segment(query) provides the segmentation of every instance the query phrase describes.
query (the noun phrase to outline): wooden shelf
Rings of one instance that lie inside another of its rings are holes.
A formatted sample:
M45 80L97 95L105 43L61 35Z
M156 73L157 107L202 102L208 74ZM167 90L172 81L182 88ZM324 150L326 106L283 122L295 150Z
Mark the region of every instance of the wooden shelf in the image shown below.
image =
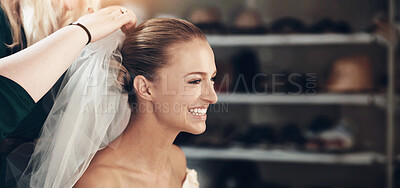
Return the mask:
M211 46L217 47L242 46L284 46L307 45L330 45L353 44L366 44L379 43L383 41L378 36L370 34L364 33L357 33L355 34L293 34L281 35L277 34L257 35L207 35L207 39Z
M384 94L329 94L331 93L310 95L305 94L299 95L288 95L266 94L228 94L218 93L218 103L243 104L300 104L323 105L329 104L354 105L371 105L384 106L386 102Z
M188 159L202 159L225 160L249 160L253 161L274 162L297 163L324 164L335 164L358 165L364 165L381 164L385 163L385 157L381 154L374 152L362 152L342 154L313 153L297 151L288 151L275 149L275 150L248 149L238 148L216 149L205 148L185 147L181 147L185 154Z

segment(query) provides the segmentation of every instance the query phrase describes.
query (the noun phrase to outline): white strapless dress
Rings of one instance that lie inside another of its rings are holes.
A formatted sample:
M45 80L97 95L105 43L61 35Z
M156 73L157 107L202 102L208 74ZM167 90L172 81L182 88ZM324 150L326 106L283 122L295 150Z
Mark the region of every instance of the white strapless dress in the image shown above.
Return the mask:
M188 169L187 167L186 172L186 178L182 186L182 188L199 188L199 183L197 177L197 172L193 169Z

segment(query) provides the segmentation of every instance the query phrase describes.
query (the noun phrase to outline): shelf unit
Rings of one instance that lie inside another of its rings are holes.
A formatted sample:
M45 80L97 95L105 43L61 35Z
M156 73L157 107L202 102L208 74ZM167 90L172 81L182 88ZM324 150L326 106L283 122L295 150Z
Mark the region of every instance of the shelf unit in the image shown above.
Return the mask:
M348 105L369 106L371 105L384 108L386 113L386 150L385 154L370 152L348 153L342 154L311 153L298 151L278 150L247 149L239 148L226 148L222 149L182 147L188 159L249 160L257 161L295 163L322 164L368 165L375 164L386 165L386 188L393 188L394 178L393 179L394 163L394 159L400 160L400 156L394 156L394 136L395 128L394 113L396 109L397 100L394 90L395 74L394 51L395 47L393 43L387 41L381 37L376 35L364 33L356 33L354 34L301 34L279 35L275 34L259 35L207 35L208 41L212 47L222 48L239 47L264 47L321 46L344 45L363 45L376 44L383 46L387 49L387 72L388 88L386 92L379 94L370 93L346 94L319 93L315 95L309 95L305 94L297 95L247 94L232 94L220 93L218 103L261 105ZM387 0L389 20L391 25L395 24L394 15L394 0ZM244 0L252 3L256 2L252 0Z
M387 109L387 132L386 155L373 152L365 152L341 154L312 153L297 151L230 148L220 149L183 147L183 150L189 159L247 160L269 162L301 163L312 164L330 164L353 165L370 165L377 164L386 165L387 173L386 187L393 188L393 140L394 121L393 118L395 98L394 93L394 62L393 58L394 54L392 44L381 37L376 35L363 33L347 34L305 34L283 35L257 35L259 36L243 35L238 36L230 35L225 36L213 35L208 35L207 38L212 47L254 47L277 46L295 46L340 45L378 44L384 46L388 49L388 61L387 65L389 85L387 93L379 94L341 94L321 93L314 95L310 95L304 94L298 95L248 94L230 94L222 93L218 94L219 99L218 103L239 104L263 104L296 105L300 104L313 105L360 105L362 106L373 105Z
M273 149L273 150L250 149L238 148L231 148L219 149L205 148L181 147L185 154L188 159L205 160L216 160L214 159L223 160L247 160L251 161L274 162L297 163L322 164L330 165L334 164L347 165L364 165L385 164L385 155L373 152L358 152L342 154L315 153L290 150Z
M364 93L352 94L337 94L327 93L291 95L285 94L281 95L271 94L232 94L222 93L218 94L218 103L238 104L281 105L354 105L364 106L373 105L386 109L387 132L386 133L386 153L382 154L373 152L365 152L341 154L311 153L296 151L229 148L221 149L181 147L189 159L246 160L268 162L314 164L359 165L371 165L378 164L386 166L386 188L394 188L394 134L394 115L396 100L394 92L394 49L394 45L377 36L368 34L339 35L333 34L326 35L284 35L252 36L207 36L209 42L212 47L243 47L250 46L254 47L267 46L325 45L362 44L375 44L384 45L388 50L388 58L387 66L389 83L387 92L380 94L368 94Z

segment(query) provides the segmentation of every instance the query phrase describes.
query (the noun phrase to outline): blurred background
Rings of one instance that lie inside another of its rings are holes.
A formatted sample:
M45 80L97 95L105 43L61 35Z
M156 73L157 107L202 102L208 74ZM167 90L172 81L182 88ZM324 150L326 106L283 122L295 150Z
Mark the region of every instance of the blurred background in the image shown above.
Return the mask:
M254 188L258 187L277 188L367 188L400 187L400 159L398 126L400 112L396 101L399 85L399 53L396 49L400 27L400 0L198 0L103 0L103 6L118 4L131 8L137 14L139 22L156 17L173 17L185 19L195 24L204 31L215 53L218 75L215 87L219 96L219 102L211 107L208 113L207 130L201 135L180 134L176 141L186 154L189 168L197 169L201 188Z

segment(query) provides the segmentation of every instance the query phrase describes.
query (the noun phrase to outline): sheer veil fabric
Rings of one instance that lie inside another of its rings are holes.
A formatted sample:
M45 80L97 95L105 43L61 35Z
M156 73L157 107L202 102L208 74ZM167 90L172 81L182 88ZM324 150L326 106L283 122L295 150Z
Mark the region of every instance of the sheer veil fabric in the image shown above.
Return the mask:
M41 135L26 169L24 170L17 183L18 187L23 188L29 187L38 188L69 188L73 186L85 171L96 152L106 146L124 131L127 125L131 114L128 104L128 95L122 91L122 89L117 80L122 59L118 49L121 47L125 37L123 33L119 30L105 38L87 46L85 48L66 73L53 107L42 129ZM15 174L19 169L12 169L14 165L10 165L11 169Z

